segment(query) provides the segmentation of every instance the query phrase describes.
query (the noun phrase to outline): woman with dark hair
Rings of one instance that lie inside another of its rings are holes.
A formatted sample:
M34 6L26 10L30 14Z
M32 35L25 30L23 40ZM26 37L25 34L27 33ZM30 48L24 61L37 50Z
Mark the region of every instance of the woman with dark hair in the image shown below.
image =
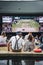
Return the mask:
M27 40L30 34L33 38L32 32L29 32L27 35L26 34L24 39Z
M29 35L27 40L25 41L24 50L25 51L32 51L34 49L35 45L34 44L32 35Z
M27 40L25 42L23 50L23 51L27 52L25 51L29 52L33 51L33 50L35 47L33 40L33 39L32 35L29 35ZM25 64L26 65L34 65L34 60L23 60Z

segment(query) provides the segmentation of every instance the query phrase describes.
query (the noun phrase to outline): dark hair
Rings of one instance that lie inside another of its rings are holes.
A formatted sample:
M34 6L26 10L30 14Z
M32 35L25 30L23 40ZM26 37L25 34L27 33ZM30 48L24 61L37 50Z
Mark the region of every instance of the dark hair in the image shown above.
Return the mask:
M29 41L32 41L32 35L29 35L28 38Z

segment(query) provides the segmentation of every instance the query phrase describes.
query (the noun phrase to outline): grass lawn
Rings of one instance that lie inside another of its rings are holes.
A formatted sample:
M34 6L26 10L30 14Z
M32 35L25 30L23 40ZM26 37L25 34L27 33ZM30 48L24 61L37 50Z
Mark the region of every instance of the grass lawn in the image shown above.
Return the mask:
M39 23L33 20L19 20L18 23L15 24L15 23L12 24L12 28L17 28L20 27L18 28L28 26L29 27L39 28L40 24L39 26ZM28 24L29 25L27 25L27 24Z

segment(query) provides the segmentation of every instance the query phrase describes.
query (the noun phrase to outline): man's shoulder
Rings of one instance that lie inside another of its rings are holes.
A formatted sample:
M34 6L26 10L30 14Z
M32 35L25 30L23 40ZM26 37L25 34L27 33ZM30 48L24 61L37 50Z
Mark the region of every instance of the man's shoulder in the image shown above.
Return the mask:
M15 38L15 36L10 37L13 38Z

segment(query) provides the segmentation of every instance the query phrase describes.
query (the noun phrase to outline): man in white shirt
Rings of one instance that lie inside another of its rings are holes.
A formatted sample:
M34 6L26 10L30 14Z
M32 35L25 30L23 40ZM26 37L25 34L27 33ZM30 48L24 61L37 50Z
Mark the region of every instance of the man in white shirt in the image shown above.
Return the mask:
M16 42L16 38L18 41L18 45L19 49L22 49L23 43L24 41L22 37L22 33L20 32L18 32L16 36L12 36L9 41L8 44L12 44L11 45L12 50L16 50L14 49Z
M18 41L18 46L20 50L21 48L21 51L18 52L21 52L22 50L24 39L23 41L22 37L22 33L20 32L18 32L16 36L12 36L9 41L8 44L11 43L11 47L12 51L15 51L14 47L15 47L16 42L16 38ZM19 60L14 61L16 60L12 60L12 65L19 65L20 64L21 65L21 60L17 59Z

